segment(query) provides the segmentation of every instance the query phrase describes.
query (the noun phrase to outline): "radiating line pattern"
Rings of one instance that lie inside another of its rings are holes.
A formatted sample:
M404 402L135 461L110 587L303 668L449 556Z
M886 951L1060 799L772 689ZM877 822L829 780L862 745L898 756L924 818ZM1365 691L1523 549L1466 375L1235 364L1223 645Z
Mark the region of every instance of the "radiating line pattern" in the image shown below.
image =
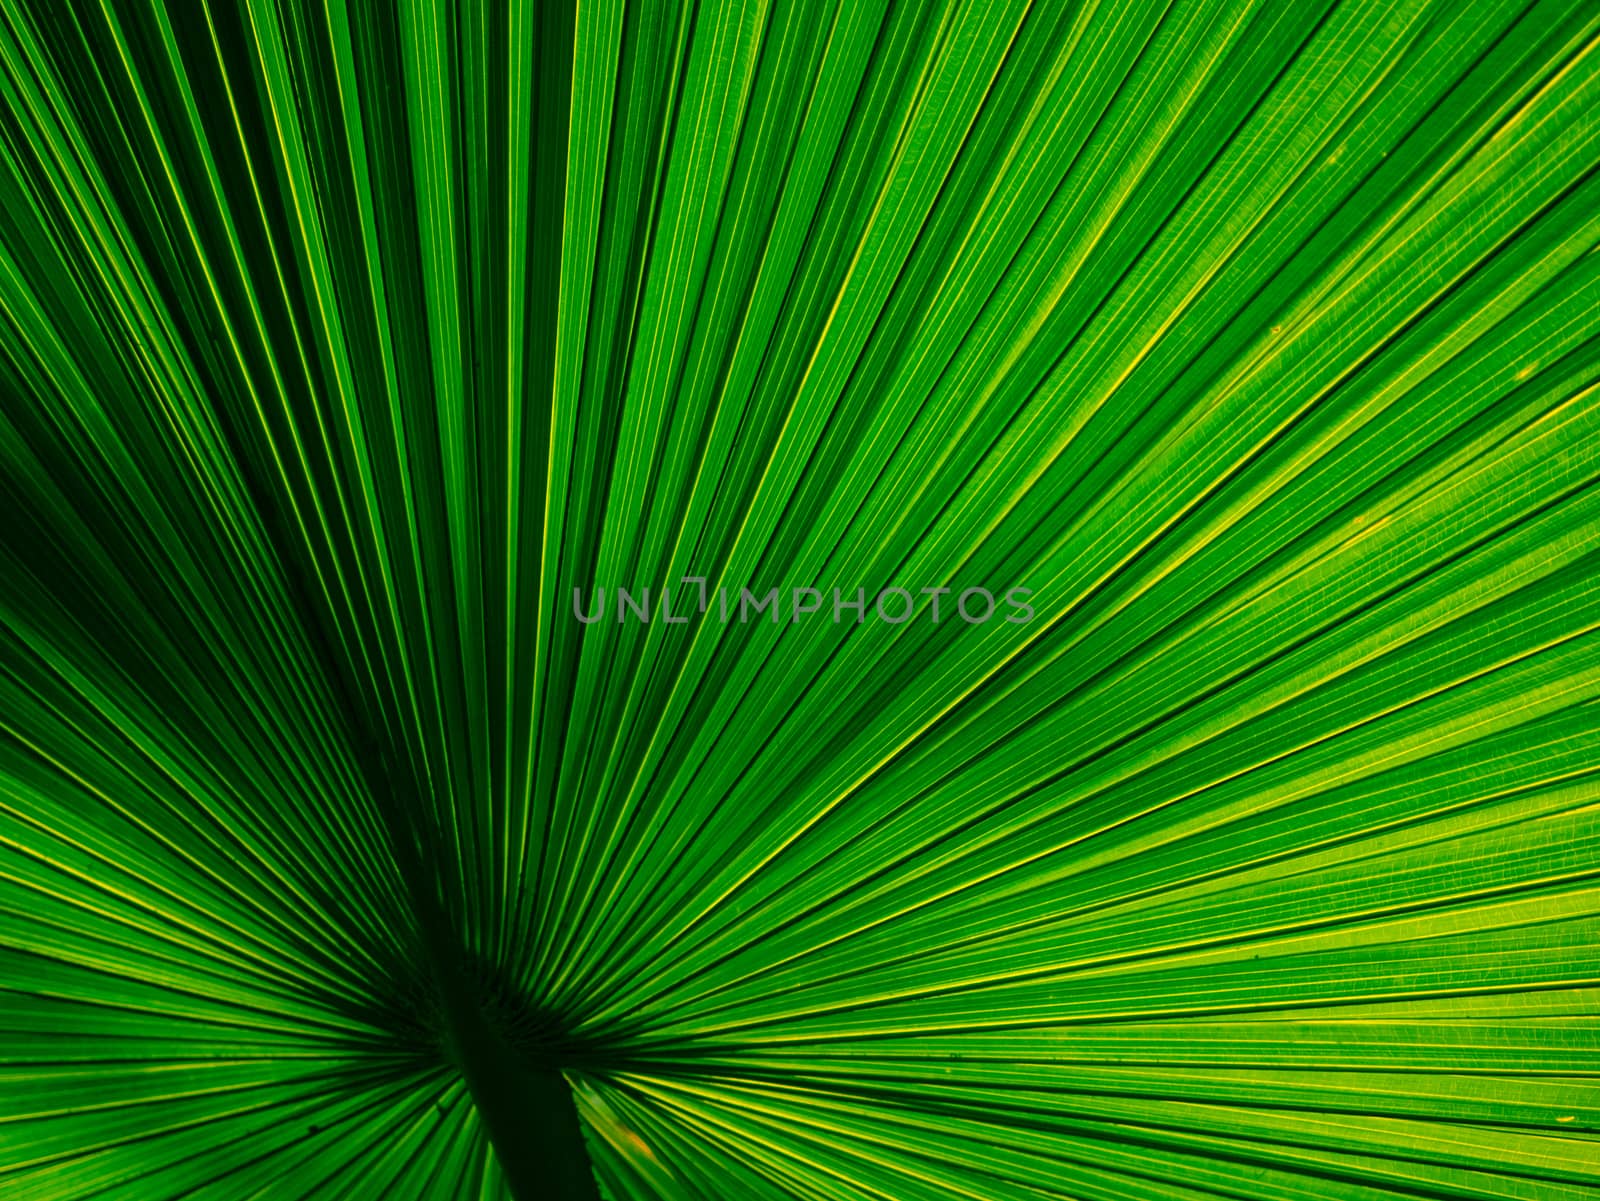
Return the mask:
M1068 0L452 3L447 0L0 0L0 1195L10 1201L529 1197L513 1166L529 1116L491 1101L457 1022L567 1075L602 1195L627 1199L1346 1201L1395 1197L1578 1201L1600 1193L1600 11L1589 0ZM691 590L908 588L916 617L828 620L576 621L573 592ZM948 607L964 587L1030 588L1034 620L967 623Z

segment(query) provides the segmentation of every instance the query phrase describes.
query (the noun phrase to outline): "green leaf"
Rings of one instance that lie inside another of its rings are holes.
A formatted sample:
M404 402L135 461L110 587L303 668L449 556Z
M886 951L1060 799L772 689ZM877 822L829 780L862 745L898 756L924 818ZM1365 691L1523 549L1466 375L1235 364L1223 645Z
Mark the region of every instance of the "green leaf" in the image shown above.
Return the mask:
M1582 1200L1600 1187L1600 12L1579 0L1222 0L469 4L440 0L0 0L0 1194L8 1201L488 1198L1193 1201ZM957 608L976 588L995 598L986 621Z

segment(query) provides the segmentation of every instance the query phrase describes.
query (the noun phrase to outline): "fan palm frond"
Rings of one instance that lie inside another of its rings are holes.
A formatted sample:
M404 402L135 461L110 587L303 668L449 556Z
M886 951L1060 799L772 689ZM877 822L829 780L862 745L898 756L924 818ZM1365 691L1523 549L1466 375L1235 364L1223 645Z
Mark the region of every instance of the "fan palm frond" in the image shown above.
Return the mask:
M0 0L0 1195L10 1201L449 1198L1346 1201L1392 1197L1580 1201L1600 1191L1600 11L1584 1L1274 0L454 4L445 0Z

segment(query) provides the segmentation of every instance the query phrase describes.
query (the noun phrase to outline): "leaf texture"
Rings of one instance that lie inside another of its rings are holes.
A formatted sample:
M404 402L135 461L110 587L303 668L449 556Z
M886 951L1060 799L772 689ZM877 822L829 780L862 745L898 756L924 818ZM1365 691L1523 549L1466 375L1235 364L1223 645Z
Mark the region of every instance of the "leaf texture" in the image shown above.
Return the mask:
M451 1006L464 996L496 1047L565 1072L598 1188L612 1200L1355 1201L1383 1198L1580 1201L1600 1192L1600 10L1582 0L1262 0L454 3L449 0L0 0L0 1194L8 1200L527 1198L513 1165L519 1131L545 1119L487 1101ZM968 621L955 605L967 589L1027 589L1032 620ZM648 593L652 620L612 620L618 589ZM907 621L873 606L883 588L906 589ZM796 621L791 597L810 587L822 607Z

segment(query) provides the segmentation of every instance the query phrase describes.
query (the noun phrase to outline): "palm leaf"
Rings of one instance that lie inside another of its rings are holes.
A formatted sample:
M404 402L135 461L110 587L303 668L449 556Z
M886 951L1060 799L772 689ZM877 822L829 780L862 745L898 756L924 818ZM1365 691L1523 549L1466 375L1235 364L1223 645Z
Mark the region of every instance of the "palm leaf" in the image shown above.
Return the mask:
M1600 13L1580 0L1455 5L1440 0L602 4L3 0L0 23L0 1192L10 1201L279 1198L1127 1199L1587 1198L1600 1188L1600 553ZM1026 590L1033 619L967 621L955 604L967 589ZM579 621L575 610L650 590L653 620ZM915 615L892 622L873 597L903 587ZM779 611L739 611L777 587ZM793 620L799 588L823 607Z

